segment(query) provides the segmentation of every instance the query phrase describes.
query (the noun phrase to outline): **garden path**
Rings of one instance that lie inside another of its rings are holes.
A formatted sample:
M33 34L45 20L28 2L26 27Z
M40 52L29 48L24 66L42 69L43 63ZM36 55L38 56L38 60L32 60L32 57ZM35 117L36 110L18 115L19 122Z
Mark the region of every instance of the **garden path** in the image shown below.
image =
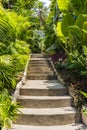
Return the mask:
M72 99L71 97L67 95L67 91L64 85L60 83L57 79L57 77L52 65L49 59L48 59L41 54L33 54L31 57L30 63L28 69L27 78L26 82L20 89L20 94L17 99L20 104L24 106L24 107L20 109L22 113L19 114L19 119L18 117L17 121L15 125L14 123L12 129L17 130L66 130L86 130L87 128L82 124L77 124L78 113L77 112L72 106Z

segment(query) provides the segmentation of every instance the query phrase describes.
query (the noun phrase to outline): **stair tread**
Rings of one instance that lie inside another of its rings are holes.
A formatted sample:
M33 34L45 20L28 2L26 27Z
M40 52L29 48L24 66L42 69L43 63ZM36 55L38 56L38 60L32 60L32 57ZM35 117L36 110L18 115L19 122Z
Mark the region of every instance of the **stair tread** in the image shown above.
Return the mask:
M24 85L20 88L24 89L28 88L27 89L29 88L30 89L66 89L64 85L59 82L57 81L59 80L27 80L25 85Z
M31 73L30 77L31 76L56 76L52 74L48 75L50 74L45 74L41 73L41 74L36 73L36 74Z
M32 58L30 61L36 60L34 61L38 60L36 61L41 60L39 61L44 60L48 61L50 59L46 58L42 58L44 57L40 58Z
M64 129L69 130L87 130L87 127L85 125L81 124L76 124L75 122L75 124L61 125L55 126L57 125L53 126L35 126L31 125L33 126L27 125L21 125L13 124L13 125L11 130L14 130L12 129L17 130L66 130Z
M75 114L76 112L76 110L72 107L64 107L60 108L22 108L18 109L23 113L19 113L19 114L28 115L44 115L42 116L49 115L57 115L70 114Z
M53 72L45 72L37 71L39 72L31 71L27 73L28 75L31 74L29 75L34 74L32 75L39 74L48 74L49 76L49 74L53 75L55 73Z
M41 100L54 100L59 99L60 100L65 99L63 100L68 99L72 99L72 97L68 96L18 96L18 99L28 99Z
M35 73L31 73L27 76L39 76L37 77L44 76L56 76L53 74L48 74L38 73L40 74L37 73L33 74Z

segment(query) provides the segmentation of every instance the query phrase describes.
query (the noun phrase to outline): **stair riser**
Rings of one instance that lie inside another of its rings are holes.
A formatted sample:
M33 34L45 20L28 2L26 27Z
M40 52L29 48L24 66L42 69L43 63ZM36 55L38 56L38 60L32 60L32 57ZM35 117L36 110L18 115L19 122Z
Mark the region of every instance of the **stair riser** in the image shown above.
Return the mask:
M31 125L42 126L46 126L59 125L63 125L75 123L75 118L76 114L74 113L70 114L66 114L58 115L20 115L19 118L18 118L16 123L24 125Z
M27 108L53 108L66 107L71 106L71 100L70 99L56 100L42 100L28 99L18 99L18 102L20 102L20 106L21 105Z
M32 60L28 63L31 64L36 64L34 65L41 64L46 64L51 65L50 61L47 61L43 60L45 61L38 60L36 61Z
M37 71L37 72L39 71L42 72L40 71L45 72L49 71L52 72L53 70L54 69L47 67L31 67L27 70L30 71Z
M50 80L57 79L57 77L55 76L40 76L38 73L38 76L27 76L27 79L32 80Z
M34 71L34 69L38 70L36 69L40 70L38 69L43 70L51 70L52 71L53 70L52 67L45 65L47 66L42 65L44 66L36 65L38 66L29 66L28 70L33 69Z
M39 61L35 62L33 61L28 63L31 65L47 65L51 66L51 63L49 62L44 62L46 61L40 62L41 61L37 62Z
M45 58L45 56L41 55L31 55L31 58Z
M40 68L44 66L44 67L48 67L52 68L51 65L45 64L33 64L31 65L30 63L30 68L35 67L40 67Z
M66 95L67 91L66 89L57 89L59 90L53 89L48 90L50 89L20 89L20 93L21 95L32 96L59 96Z
M56 73L52 72L46 72L40 71L36 71L32 70L34 71L31 70L31 71L26 74L28 75L32 75L33 74L34 75L39 74L39 75L43 74L54 75Z

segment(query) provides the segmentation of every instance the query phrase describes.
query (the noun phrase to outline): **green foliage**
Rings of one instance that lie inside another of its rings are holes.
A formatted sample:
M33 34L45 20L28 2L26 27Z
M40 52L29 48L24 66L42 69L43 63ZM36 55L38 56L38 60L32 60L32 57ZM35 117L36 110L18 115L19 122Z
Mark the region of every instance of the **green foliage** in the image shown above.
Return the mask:
M23 71L26 64L27 60L29 56L27 55L13 55L12 58L12 65L16 67L15 68L16 73L22 72Z
M73 17L74 16L72 16L68 13L66 14L65 14L62 20L61 26L61 30L65 37L66 36L67 36L69 32L68 27L74 25L75 21ZM67 21L67 19L68 19L68 20Z
M19 0L15 1L15 5L13 2L13 9L19 14L20 14L24 15L26 10L28 12L30 13L32 9L33 8L34 8L38 1L39 0L32 0L34 1L30 0L25 1L23 0ZM28 11L28 10L29 10L30 11Z
M0 41L6 43L8 45L9 45L9 41L15 41L15 31L9 21L9 19L7 15L5 10L1 7L0 8Z
M13 56L8 55L0 56L0 90L6 89L5 88L9 90L10 94L13 88L15 88L16 84L20 79L20 77L17 78L17 76L19 73L20 72L24 71L24 68L26 64L28 57L28 55L22 55L16 54L18 55L11 55Z
M42 37L40 33L38 34L39 31L42 23L41 22L40 24L41 20L45 21L45 15L41 11L41 15L40 12L43 4L38 6L38 0L30 0L24 1L22 0L12 1L3 0L5 1L0 1L0 92L2 92L0 95L0 123L1 127L5 129L9 129L11 126L11 122L15 120L17 116L18 108L19 106L14 102L12 102L12 97L9 96L10 93L11 95L18 81L22 78L24 69L26 64L26 62L29 56L28 56L31 52L30 47L32 50L32 52L40 52L39 46ZM4 90L6 89L9 91L8 93ZM46 8L44 8L44 12L46 11ZM3 8L2 6L3 4Z
M84 22L87 21L87 15L85 14L80 14L77 19L76 21L76 25L80 27L82 30Z
M87 77L87 47L85 46L83 46L81 53L81 55L78 51L78 50L73 51L73 53L69 53L69 54L66 64L66 68L73 71L81 76L86 77Z
M18 54L16 53L23 54L23 53L26 54L24 53L28 54L30 52L29 49L29 45L24 41L27 41L26 37L28 28L30 27L30 23L28 21L27 17L23 17L22 15L18 15L13 11L9 11L7 12L3 9L1 9L0 22L0 39L1 43L0 45L1 51L0 53L3 54L16 54L14 53ZM17 40L18 39L20 40Z
M61 11L68 11L69 10L69 6L70 2L69 0L64 0L60 1L62 0L56 0L58 1L58 5Z
M50 6L50 10L49 15L46 21L46 27L44 28L45 32L44 30L45 34L45 40L44 45L45 43L44 47L45 45L45 49L47 53L54 53L55 49L53 49L57 47L54 47L55 45L59 47L59 45L57 37L55 31L55 24L57 24L58 17L59 15L59 11L57 3L57 0L52 0Z
M87 93L83 91L80 91L81 94L86 98L87 98Z
M23 55L28 54L30 53L29 45L24 41L16 40L16 42L10 45L8 49L10 54L25 54Z
M86 27L87 15L85 13L86 10L83 10L82 12L83 6L85 9L85 5L86 7L87 5L84 4L86 1L84 1L83 0L83 5L81 0L79 1L72 0L70 1L66 0L63 4L63 1L58 0L58 4L61 12L62 12L61 25L59 20L58 22L57 31L62 33L57 33L58 36L61 41L62 42L66 44L64 45L63 43L63 47L68 50L67 51L68 53L66 54L72 53L72 51L76 49L80 49L82 45L85 45L87 41L86 40L87 34ZM77 11L79 13L76 13L76 9ZM64 35L59 35L62 34ZM78 8L79 6L79 10Z
M16 83L14 76L15 76L15 72L13 77L13 74L14 70L12 65L11 62L11 57L7 55L8 56L4 55L6 56L0 56L0 90L4 90L2 89L7 88L10 92L11 90L11 89L15 87Z
M75 14L78 15L84 13L82 14L86 14L87 12L87 0L76 0L78 1L74 0L71 0L71 3Z
M10 96L9 95L7 91L5 90L6 91L2 91L2 93L0 95L0 122L1 128L5 128L6 129L11 128L12 122L13 121L15 121L17 117L19 109L18 111L19 106L20 107L17 103L12 101L12 97Z
M86 115L87 115L87 92L81 91L80 92L81 96L82 94L83 104L84 106L82 108L82 113Z

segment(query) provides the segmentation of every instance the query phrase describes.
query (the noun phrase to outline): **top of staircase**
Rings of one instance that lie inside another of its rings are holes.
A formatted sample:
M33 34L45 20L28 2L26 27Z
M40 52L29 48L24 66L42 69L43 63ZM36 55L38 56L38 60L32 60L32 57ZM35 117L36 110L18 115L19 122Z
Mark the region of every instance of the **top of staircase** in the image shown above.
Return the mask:
M31 54L31 58L46 58L46 56L42 54Z
M36 57L32 58L33 62L35 60L42 60L40 61L44 60L42 61L46 60L45 61L49 60L49 58L43 58L45 57L39 58L40 57Z

